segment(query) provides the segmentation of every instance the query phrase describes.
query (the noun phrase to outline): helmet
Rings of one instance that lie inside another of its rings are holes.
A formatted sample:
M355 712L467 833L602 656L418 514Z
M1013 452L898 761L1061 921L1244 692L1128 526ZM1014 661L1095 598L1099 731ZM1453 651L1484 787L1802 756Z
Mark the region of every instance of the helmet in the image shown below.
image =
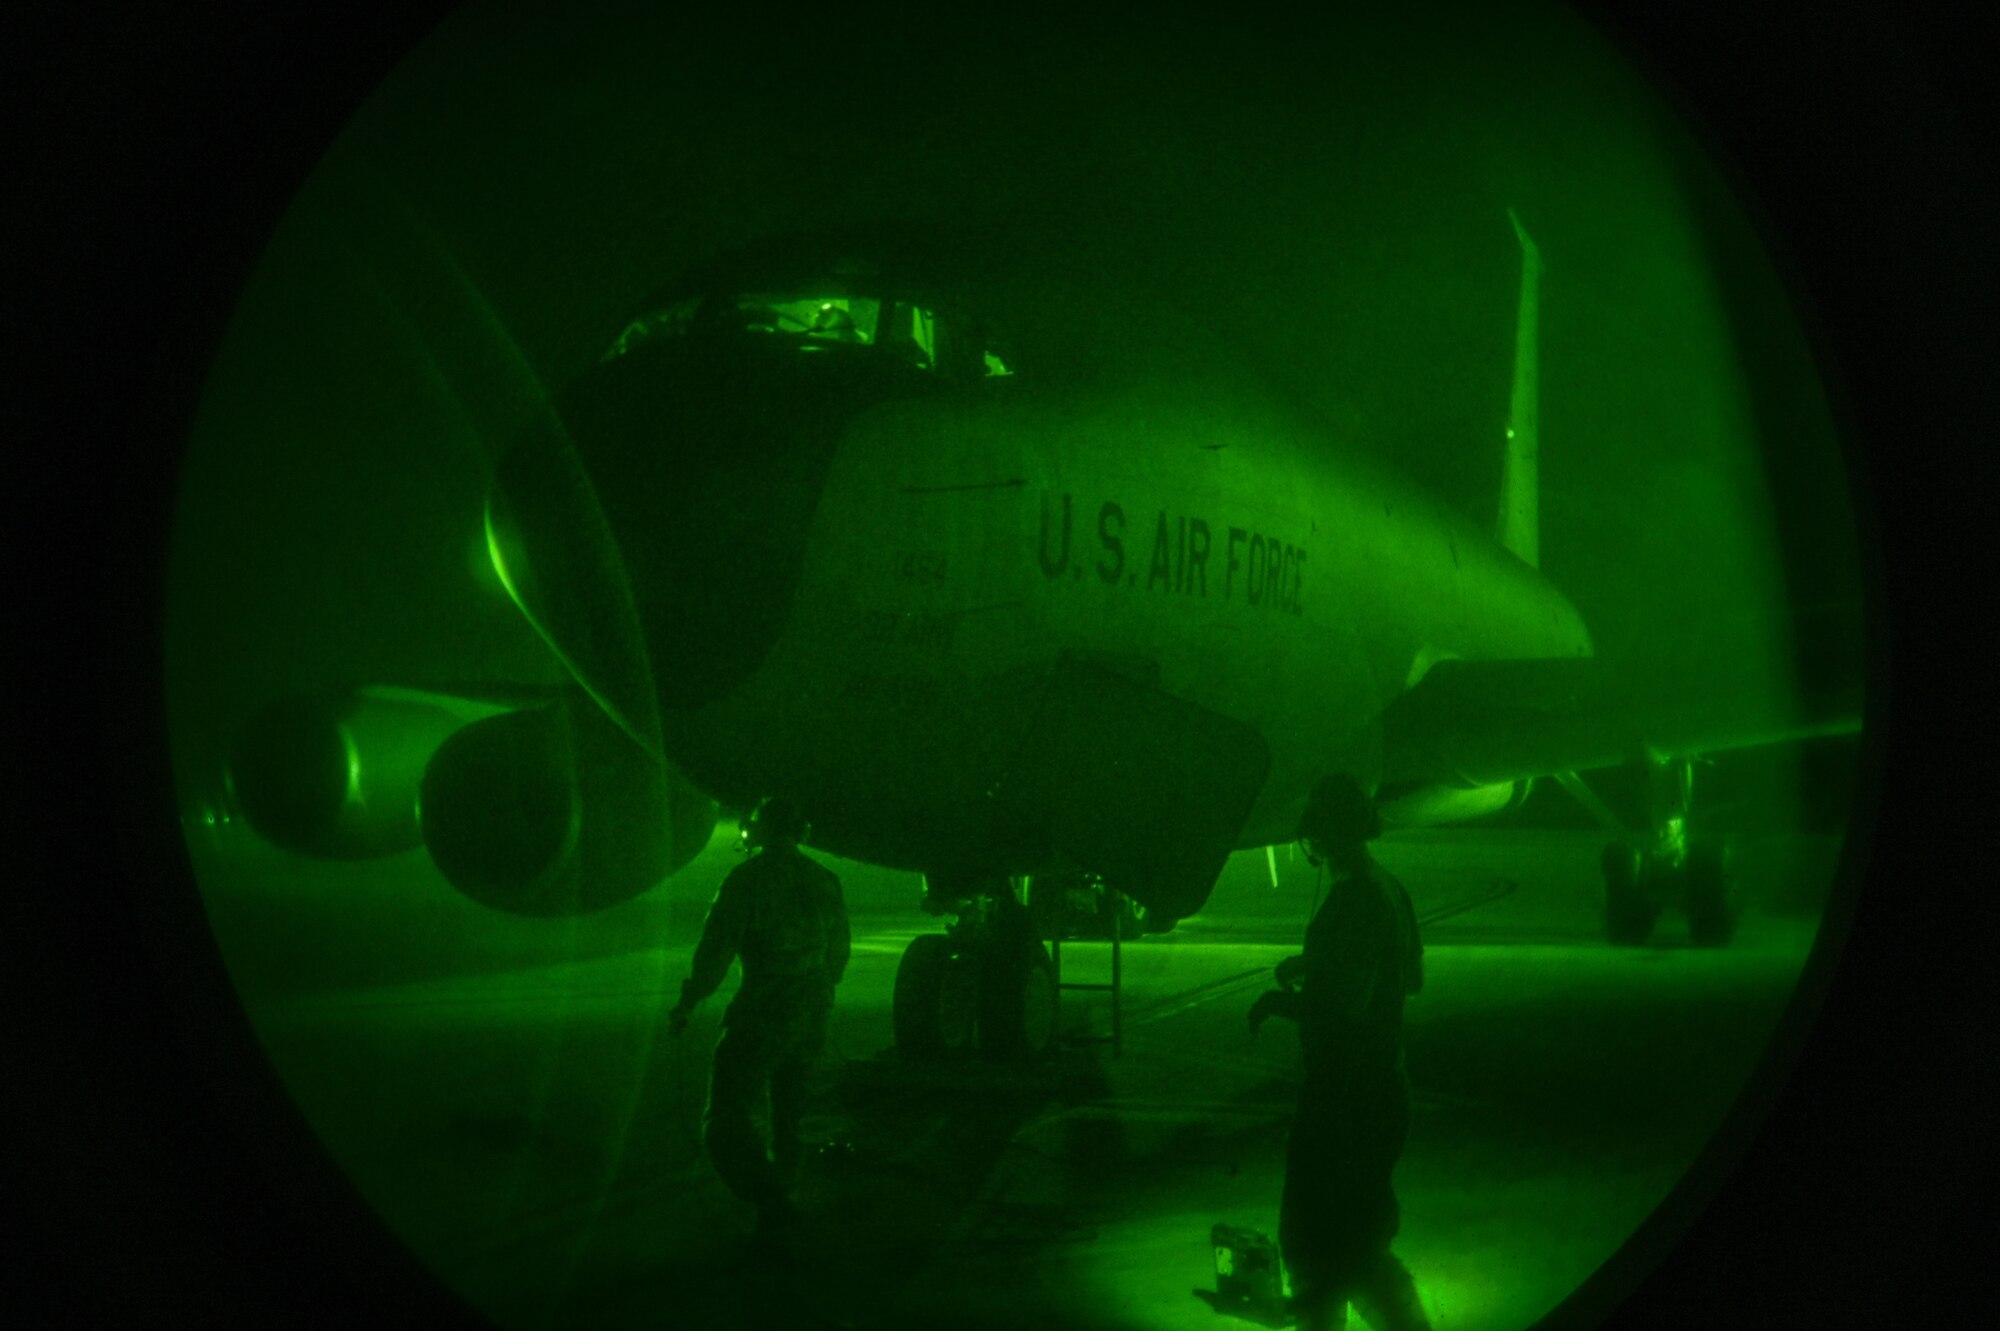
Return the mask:
M1357 781L1347 774L1339 773L1321 778L1311 790L1297 830L1299 838L1329 849L1355 845L1380 836L1381 822L1373 802Z
M776 795L760 801L743 824L743 835L746 845L765 846L777 841L792 843L803 841L809 829L801 811L789 800Z

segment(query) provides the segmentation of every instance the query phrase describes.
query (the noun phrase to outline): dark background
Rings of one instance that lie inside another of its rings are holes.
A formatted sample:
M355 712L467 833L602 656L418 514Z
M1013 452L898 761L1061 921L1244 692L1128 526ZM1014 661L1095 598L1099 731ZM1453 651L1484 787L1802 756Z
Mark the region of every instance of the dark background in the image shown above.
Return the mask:
M19 1209L12 1289L45 1322L450 1323L448 1300L383 1239L263 1066L212 946L177 837L161 708L158 588L176 469L203 376L264 238L322 150L435 17L418 10L197 6L174 13L104 6L9 14L8 333L6 480L16 618L8 652L23 799L11 801L10 1011L21 1018L8 1106L8 1190ZM1994 1300L1975 1212L1992 1186L1980 956L1991 919L1967 833L1979 806L1968 674L1989 527L1970 504L1990 354L1989 160L1970 123L1971 58L1950 15L1886 10L1840 18L1791 5L1639 14L1594 5L1705 128L1704 141L1753 186L1820 353L1839 367L1835 399L1881 540L1863 559L1881 614L1872 651L1880 732L1852 841L1872 857L1867 895L1833 908L1827 927L1853 930L1821 1019L1764 1131L1746 1146L1729 1183L1614 1326L1944 1324Z

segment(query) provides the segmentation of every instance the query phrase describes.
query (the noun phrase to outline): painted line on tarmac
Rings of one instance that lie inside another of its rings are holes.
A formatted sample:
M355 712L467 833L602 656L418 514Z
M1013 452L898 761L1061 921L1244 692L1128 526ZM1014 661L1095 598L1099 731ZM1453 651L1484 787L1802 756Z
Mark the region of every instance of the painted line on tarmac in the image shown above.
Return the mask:
M1254 982L1270 975L1270 967L1259 967L1210 982L1179 994L1155 1001L1125 1015L1123 1024L1127 1029L1152 1024L1196 1007L1247 990Z
M1420 928L1502 899L1513 894L1519 886L1515 880L1501 878L1496 880L1493 888L1482 895L1441 906L1418 916L1418 924Z

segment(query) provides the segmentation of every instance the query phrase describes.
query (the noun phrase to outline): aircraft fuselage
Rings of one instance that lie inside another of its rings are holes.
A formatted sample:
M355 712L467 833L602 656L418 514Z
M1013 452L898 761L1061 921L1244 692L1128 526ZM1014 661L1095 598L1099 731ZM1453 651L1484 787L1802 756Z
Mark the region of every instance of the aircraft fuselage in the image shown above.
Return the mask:
M816 842L843 855L922 870L978 840L980 797L1003 778L1059 660L1088 660L1255 728L1271 746L1271 769L1238 841L1244 848L1289 839L1311 781L1336 769L1375 779L1382 767L1380 712L1434 660L1587 656L1591 640L1574 606L1482 529L1385 470L1259 404L1205 398L1195 385L1066 390L999 381L965 394L887 401L855 415L837 437L814 505L789 613L758 668L719 698L662 714L667 753L701 786L730 801L781 788L813 811Z

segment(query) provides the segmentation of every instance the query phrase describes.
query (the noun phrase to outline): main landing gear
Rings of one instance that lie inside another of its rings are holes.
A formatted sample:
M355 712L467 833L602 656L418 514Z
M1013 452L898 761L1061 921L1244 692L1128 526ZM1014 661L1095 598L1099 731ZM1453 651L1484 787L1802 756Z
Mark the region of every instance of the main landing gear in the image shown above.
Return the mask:
M1023 1061L1040 1057L1053 1044L1056 1024L1056 988L1053 964L1028 911L1005 881L958 893L928 890L925 909L958 916L943 934L923 934L912 940L899 965L894 989L893 1016L896 1049L906 1058L939 1059L973 1052L993 1061Z
M1724 846L1718 842L1691 838L1686 827L1692 776L1690 759L1654 760L1648 762L1651 835L1638 846L1623 838L1606 845L1601 858L1605 888L1604 903L1606 934L1614 945L1635 946L1649 939L1662 908L1672 904L1686 913L1691 941L1701 947L1721 947L1733 939L1739 912L1732 892Z
M1601 860L1605 883L1605 926L1610 943L1630 947L1648 941L1663 906L1676 903L1687 916L1690 938L1697 946L1722 947L1732 941L1738 916L1731 898L1724 848L1718 843L1697 842L1687 846L1680 864L1650 851L1641 852L1620 841L1607 844Z

